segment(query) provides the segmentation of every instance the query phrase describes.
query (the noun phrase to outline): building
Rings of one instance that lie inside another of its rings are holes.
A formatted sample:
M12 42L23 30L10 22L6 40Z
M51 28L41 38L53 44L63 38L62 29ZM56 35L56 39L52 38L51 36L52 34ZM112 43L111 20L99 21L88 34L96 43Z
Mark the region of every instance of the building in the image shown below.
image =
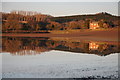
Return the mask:
M88 29L97 29L101 26L98 25L98 22L94 21L95 22L90 22L90 28Z
M99 46L98 44L94 42L90 42L89 45L89 50L97 50Z

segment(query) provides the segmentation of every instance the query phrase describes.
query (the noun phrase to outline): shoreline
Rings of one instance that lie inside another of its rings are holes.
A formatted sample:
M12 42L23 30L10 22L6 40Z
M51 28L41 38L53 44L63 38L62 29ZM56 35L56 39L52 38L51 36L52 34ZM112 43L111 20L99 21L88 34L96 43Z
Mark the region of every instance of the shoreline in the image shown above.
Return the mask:
M105 30L93 30L87 31L89 30L83 31L74 31L69 33L65 33L66 32L64 31L61 32L65 32L63 33L57 33L57 30L55 34L54 32L52 33L53 32L49 33L4 33L0 34L0 36L5 37L3 36L17 37L58 37L62 38L60 37L73 38L71 37L75 38L76 37L80 39L81 40L88 40L103 41L118 41L118 29L109 29Z

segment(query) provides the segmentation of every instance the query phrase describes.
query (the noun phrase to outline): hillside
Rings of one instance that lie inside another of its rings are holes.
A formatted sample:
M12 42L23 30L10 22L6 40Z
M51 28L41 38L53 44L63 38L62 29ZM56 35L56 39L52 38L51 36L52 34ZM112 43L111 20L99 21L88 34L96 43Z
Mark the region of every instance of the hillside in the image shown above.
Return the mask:
M2 13L2 32L22 32L20 33L27 32L36 32L40 33L41 31L46 32L46 31L61 30L72 30L87 29L91 29L90 23L93 22L97 22L96 25L98 25L100 29L102 28L106 29L108 28L112 28L120 26L118 23L118 18L119 18L118 16L114 16L110 14L105 12L94 14L81 15L67 16L59 17L55 17L48 15L42 14L28 15L28 13L30 13L25 11L25 12L27 14L22 14L24 11L22 11L23 12L18 14L17 12L11 13Z
M86 15L88 14L84 15L78 15L68 16L56 17L52 17L51 20L57 22L61 23L73 21L78 20L83 20L90 19L99 21L99 20L103 19L110 22L110 21L115 20L119 17L115 16L114 16L108 13L104 12L95 14L90 14Z

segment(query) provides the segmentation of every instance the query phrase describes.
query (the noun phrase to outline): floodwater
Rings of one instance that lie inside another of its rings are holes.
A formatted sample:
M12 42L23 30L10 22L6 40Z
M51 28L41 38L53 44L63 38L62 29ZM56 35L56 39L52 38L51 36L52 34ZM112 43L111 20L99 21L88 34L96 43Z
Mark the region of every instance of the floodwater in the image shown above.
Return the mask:
M118 78L118 52L119 54L118 47L118 43L116 42L111 42L91 41L84 41L66 38L65 39L57 38L39 37L41 38L25 37L3 37L2 40L2 77L5 78L91 78Z

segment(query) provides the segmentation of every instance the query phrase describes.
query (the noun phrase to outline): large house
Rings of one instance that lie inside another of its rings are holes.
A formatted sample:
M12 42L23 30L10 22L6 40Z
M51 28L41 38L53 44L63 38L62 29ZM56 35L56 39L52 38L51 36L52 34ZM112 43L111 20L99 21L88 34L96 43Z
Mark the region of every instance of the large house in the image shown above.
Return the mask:
M97 50L99 46L98 44L94 42L90 42L89 45L89 50Z
M97 21L93 21L95 22L90 22L90 26L89 29L97 29L101 26L99 26Z

